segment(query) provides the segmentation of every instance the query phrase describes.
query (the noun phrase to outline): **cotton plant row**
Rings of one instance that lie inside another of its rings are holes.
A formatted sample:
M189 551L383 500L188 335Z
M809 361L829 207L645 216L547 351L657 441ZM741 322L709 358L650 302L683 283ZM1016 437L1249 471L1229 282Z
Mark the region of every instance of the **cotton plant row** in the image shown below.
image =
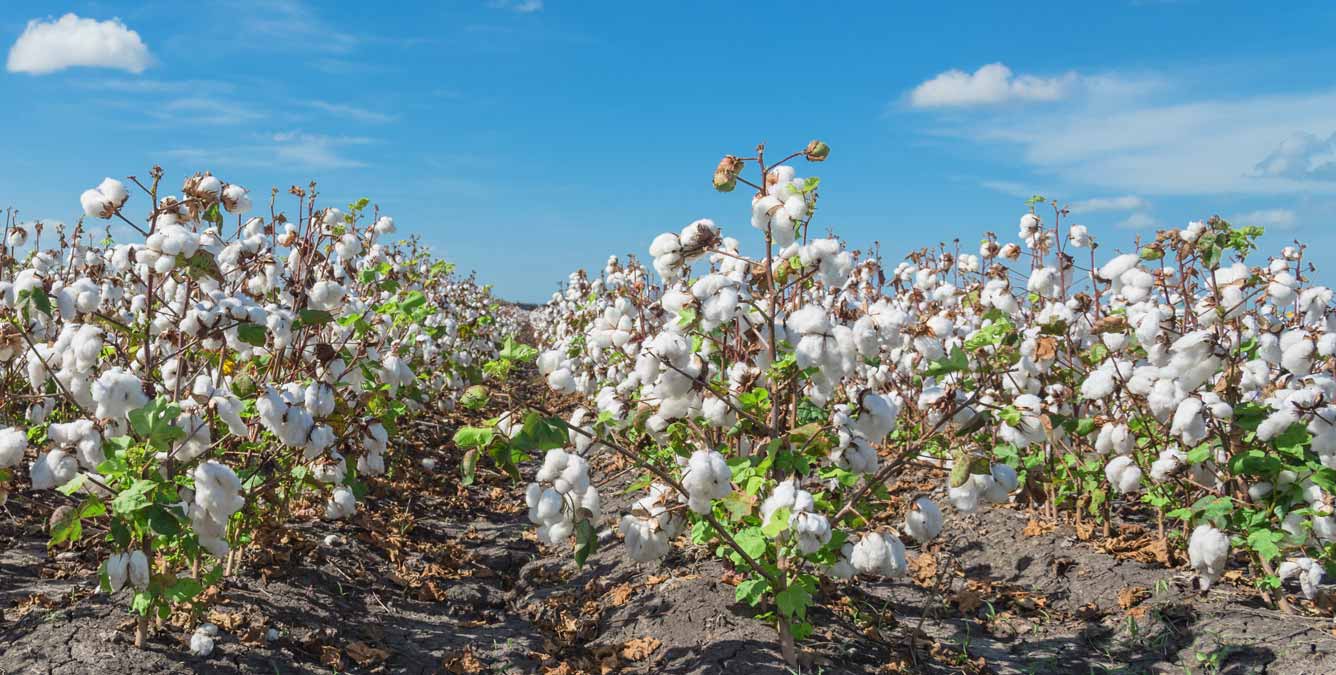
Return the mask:
M356 514L367 478L386 474L393 433L412 416L448 410L485 364L497 356L503 337L521 327L474 279L460 279L413 240L394 242L395 222L358 201L345 210L316 207L315 186L291 189L295 215L276 210L277 190L262 216L245 188L206 173L187 177L179 194L168 195L157 167L147 183L106 179L80 197L86 218L71 230L7 222L0 254L0 439L0 503L14 495L55 489L69 497L52 518L52 545L78 539L87 520L108 531L100 588L112 594L130 588L132 608L142 616L136 638L142 644L150 615L165 616L218 579L259 525L276 525L305 499L323 500L322 517L339 520ZM107 220L107 238L97 241L91 224ZM126 235L113 243L111 226Z
M711 546L752 576L737 589L738 599L770 607L784 642L807 631L805 610L820 578L903 575L905 545L937 537L944 525L939 499L963 513L1016 499L1115 519L1120 511L1152 510L1160 516L1162 535L1185 555L1206 589L1232 565L1266 588L1290 587L1312 597L1335 556L1336 390L1331 289L1310 283L1299 244L1265 260L1248 259L1262 231L1213 219L1158 233L1154 241L1120 250L1102 244L1059 205L1036 198L1019 220L1014 242L989 234L976 249L953 244L912 252L892 267L811 229L820 184L782 162L768 167L759 153L723 159L713 181L722 192L745 184L752 193L751 236L702 219L650 241L649 264L612 257L597 278L578 271L533 318L543 342L537 364L551 390L583 398L562 453L617 452L646 467L645 492L618 526L630 557L643 561L667 556L680 536ZM904 520L879 521L887 484L909 465L928 459L951 470L939 497L923 495L892 507ZM788 159L824 160L826 147L816 142ZM567 499L565 510L575 522L596 514ZM754 182L741 173L751 164L760 170Z

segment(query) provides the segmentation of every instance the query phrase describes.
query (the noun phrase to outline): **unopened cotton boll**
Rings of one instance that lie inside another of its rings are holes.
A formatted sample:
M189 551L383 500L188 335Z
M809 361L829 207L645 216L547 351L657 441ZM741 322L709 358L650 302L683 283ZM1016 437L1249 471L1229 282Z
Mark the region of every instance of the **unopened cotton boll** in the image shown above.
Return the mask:
M1211 525L1203 524L1194 529L1189 541L1189 555L1190 565L1199 576L1203 590L1207 590L1223 573L1227 564L1230 546L1229 537Z

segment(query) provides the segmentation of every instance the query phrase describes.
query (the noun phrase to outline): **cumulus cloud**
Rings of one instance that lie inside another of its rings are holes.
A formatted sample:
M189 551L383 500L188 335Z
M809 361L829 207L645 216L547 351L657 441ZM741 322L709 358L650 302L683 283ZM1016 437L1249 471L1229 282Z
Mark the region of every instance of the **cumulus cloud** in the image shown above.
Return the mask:
M144 71L153 61L148 49L138 34L116 18L105 21L83 18L69 12L57 20L30 20L24 31L10 49L7 62L7 71L43 75L74 67L92 67L117 69L137 73Z
M1310 178L1336 178L1336 132L1324 139L1310 132L1295 132L1287 138L1254 167L1253 175L1263 177L1281 177L1301 179Z
M1296 213L1292 209L1280 208L1257 210L1241 214L1229 219L1234 225L1255 225L1274 230L1287 231L1295 228L1297 221Z
M915 87L910 94L910 103L915 107L924 108L964 107L994 105L1014 101L1054 101L1066 98L1079 77L1074 73L1048 78L1031 75L1015 75L1010 68L1000 62L984 65L971 74L957 69L945 71Z
M1073 202L1066 207L1072 214L1091 213L1103 211L1131 211L1148 209L1150 205L1145 199L1134 195L1116 196L1118 197L1094 198Z

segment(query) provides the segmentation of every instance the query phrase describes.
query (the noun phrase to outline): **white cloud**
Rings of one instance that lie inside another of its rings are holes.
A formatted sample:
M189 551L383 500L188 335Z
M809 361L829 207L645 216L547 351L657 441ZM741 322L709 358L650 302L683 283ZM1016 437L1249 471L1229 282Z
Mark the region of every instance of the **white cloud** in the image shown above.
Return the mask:
M395 120L396 116L391 114L345 104L317 100L309 102L310 106L327 113L361 122L374 123L387 123Z
M1057 77L1047 78L1030 75L1015 76L1009 67L1001 63L992 63L981 67L971 74L957 69L948 70L914 88L909 96L911 105L920 108L962 107L992 105L1013 101L1053 101L1065 98L1079 79L1075 73L1068 73Z
M1015 160L1064 188L1075 186L1148 195L1264 195L1336 192L1336 157L1327 158L1331 143L1321 138L1336 128L1331 112L1336 109L1336 90L1243 96L1234 98L1164 101L1173 88L1148 97L1149 87L1107 87L1098 92L1086 86L1075 100L1024 112L997 110L960 121L935 133L999 147Z
M1315 178L1336 178L1336 131L1325 139L1308 132L1296 132L1286 139L1281 144L1254 167L1253 175L1266 177Z
M176 124L193 125L235 125L258 120L266 117L265 113L242 103L210 97L194 96L171 100L155 108L150 108L149 113L158 119Z
M115 18L105 21L83 18L68 12L58 20L30 20L24 31L10 49L7 62L7 71L42 75L73 67L92 67L118 69L136 73L144 71L153 61L148 49L137 33Z
M373 142L370 138L347 136L332 136L295 131L269 134L258 138L252 143L215 148L209 147L180 147L168 150L164 154L178 160L195 164L195 169L270 167L280 164L300 169L329 170L367 167L365 162L345 155L343 149L349 146L367 145Z
M1229 219L1232 224L1245 226L1255 225L1270 229L1284 231L1295 229L1297 219L1296 214L1292 209L1278 208L1256 210L1241 214Z
M1148 209L1150 205L1145 199L1134 195L1126 195L1117 197L1095 198L1073 202L1066 207L1072 214L1089 213L1104 211L1131 211Z
M522 14L527 14L539 12L544 8L544 4L543 0L489 0L488 6L497 9L502 9Z
M1144 230L1156 227L1158 221L1149 213L1142 211L1138 211L1133 213L1126 218L1116 224L1118 228L1134 230Z

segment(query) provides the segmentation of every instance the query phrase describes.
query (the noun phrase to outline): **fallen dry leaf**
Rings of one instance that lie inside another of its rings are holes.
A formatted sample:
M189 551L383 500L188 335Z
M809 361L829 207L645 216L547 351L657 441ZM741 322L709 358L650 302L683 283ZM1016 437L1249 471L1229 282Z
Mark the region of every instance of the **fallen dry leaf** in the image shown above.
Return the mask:
M362 641L357 641L350 644L346 647L346 652L351 659L360 665L364 667L370 666L387 660L390 656L390 652L386 650L373 647Z
M644 660L657 650L662 643L656 638L647 636L630 640L623 645L621 652L621 656L626 659L632 661L637 661Z

